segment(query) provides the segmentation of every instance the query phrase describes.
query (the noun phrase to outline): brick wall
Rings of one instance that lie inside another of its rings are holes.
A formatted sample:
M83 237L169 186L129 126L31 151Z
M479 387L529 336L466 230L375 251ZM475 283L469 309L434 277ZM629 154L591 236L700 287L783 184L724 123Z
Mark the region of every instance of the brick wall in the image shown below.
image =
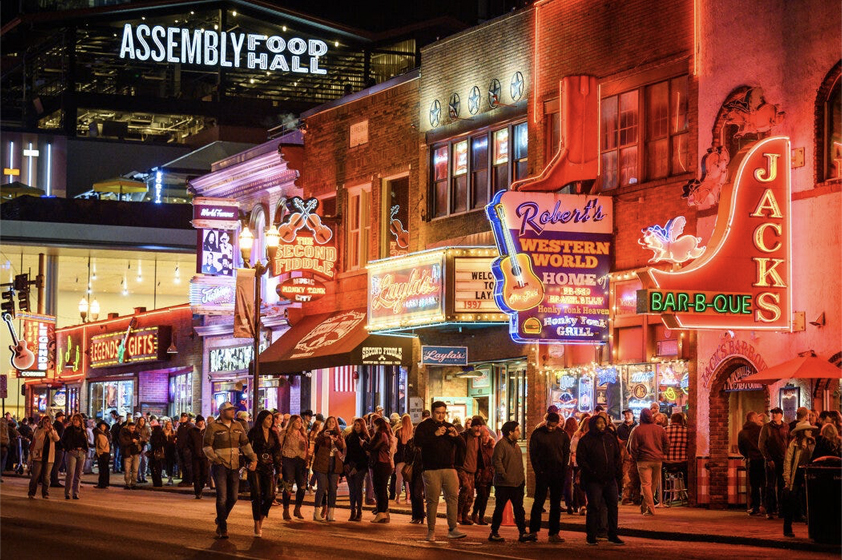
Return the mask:
M140 372L139 377L138 403L167 403L169 399L169 376L166 372L158 371L152 372Z

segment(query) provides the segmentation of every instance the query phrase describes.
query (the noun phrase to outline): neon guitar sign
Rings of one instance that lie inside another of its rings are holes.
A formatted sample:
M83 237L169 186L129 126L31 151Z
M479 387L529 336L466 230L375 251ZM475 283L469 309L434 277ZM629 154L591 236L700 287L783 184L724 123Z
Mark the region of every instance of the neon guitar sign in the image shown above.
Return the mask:
M500 191L486 208L486 214L491 224L500 257L491 264L495 283L494 295L498 306L510 315L510 334L515 342L534 342L576 344L604 344L608 338L609 293L608 276L610 269L612 230L612 200L608 197L543 193L528 193Z
M27 370L34 365L36 358L34 353L28 349L27 341L18 339L11 315L5 312L3 319L9 328L13 343L9 348L12 353L10 360L12 367L18 370Z

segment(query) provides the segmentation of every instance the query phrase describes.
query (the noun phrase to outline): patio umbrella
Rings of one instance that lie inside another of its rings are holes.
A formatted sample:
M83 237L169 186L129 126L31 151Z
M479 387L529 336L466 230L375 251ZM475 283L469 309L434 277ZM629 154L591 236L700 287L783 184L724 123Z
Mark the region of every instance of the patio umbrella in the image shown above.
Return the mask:
M92 188L95 192L104 193L118 193L122 199L122 194L127 193L144 193L148 190L145 183L121 177L117 177L99 182L93 184Z
M39 197L45 194L44 190L24 184L19 181L16 181L0 185L0 194L4 198L12 198L23 195L26 195Z
M771 384L781 380L790 379L842 379L842 369L824 359L814 356L805 356L791 359L775 366L766 369L740 380L745 383L752 383Z

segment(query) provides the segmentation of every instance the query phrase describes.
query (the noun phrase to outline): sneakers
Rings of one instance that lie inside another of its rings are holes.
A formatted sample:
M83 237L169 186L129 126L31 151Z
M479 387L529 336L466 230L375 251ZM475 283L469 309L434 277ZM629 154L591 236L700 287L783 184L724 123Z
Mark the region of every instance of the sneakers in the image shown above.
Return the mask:
M615 535L614 537L608 537L608 542L613 544L616 545L620 546L625 544L625 542Z
M527 542L536 542L537 540L537 533L533 533L525 532L527 533L522 533L519 537L518 541L522 543Z
M428 531L427 535L425 539L428 542L435 542L436 540L435 532L433 531Z
M588 546L589 545L594 546L598 544L597 538L588 536L586 541Z
M458 539L465 538L467 535L464 533L460 532L457 528L453 528L448 532L447 537L450 539Z
M585 506L581 506L579 509L579 515L581 516L585 516L587 512L587 510Z
M566 540L557 534L553 535L549 535L548 542L551 543L564 543L565 541Z
M497 533L491 533L488 538L489 541L494 542L504 542L505 540L504 538Z

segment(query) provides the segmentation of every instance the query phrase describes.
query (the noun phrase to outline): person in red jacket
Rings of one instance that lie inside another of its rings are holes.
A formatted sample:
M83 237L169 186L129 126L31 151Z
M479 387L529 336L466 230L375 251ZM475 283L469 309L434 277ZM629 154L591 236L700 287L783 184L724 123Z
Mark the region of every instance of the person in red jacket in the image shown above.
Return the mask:
M662 464L667 454L669 447L669 440L664 428L654 423L654 414L649 408L641 411L641 423L630 434L629 448L632 458L636 463L641 483L642 492L644 497L641 510L644 515L654 515L654 496L660 485Z

